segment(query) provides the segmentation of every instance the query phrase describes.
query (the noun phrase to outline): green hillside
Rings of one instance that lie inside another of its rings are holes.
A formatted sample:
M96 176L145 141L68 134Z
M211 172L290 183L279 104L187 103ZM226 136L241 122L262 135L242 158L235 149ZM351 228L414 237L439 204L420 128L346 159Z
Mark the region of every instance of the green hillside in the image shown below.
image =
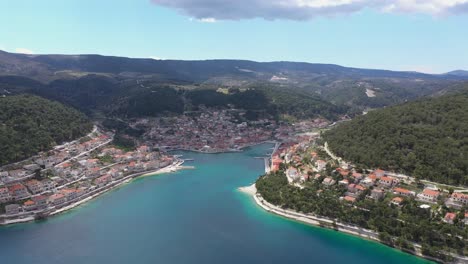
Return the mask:
M418 178L431 180L444 183L468 185L468 91L466 91L457 94L444 96L437 98L427 99L374 111L343 124L325 133L323 138L329 143L330 147L336 154L361 166L399 171L410 174Z
M83 114L73 109L52 101L35 96L27 95L14 95L0 98L0 165L2 165L27 158L41 151L48 150L56 144L71 140L84 135L90 132L92 125Z

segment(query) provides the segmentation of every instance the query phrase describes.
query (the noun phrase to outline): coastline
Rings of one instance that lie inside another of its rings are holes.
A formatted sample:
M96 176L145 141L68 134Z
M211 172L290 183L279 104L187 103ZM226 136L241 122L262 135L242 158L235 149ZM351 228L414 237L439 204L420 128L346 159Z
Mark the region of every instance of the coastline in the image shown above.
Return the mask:
M271 143L272 144L279 143L278 141L274 140L268 140L264 141L248 144L240 147L236 149L215 150L211 151L205 151L193 149L177 148L167 150L165 150L169 152L176 151L183 151L199 153L204 154L213 154L232 153L241 152L245 150L247 148L252 147L263 144L267 144Z
M38 220L37 216L43 213L47 214L42 218L48 218L68 211L72 209L80 206L110 191L117 189L130 182L134 179L141 177L145 177L175 172L179 170L188 169L193 169L193 166L182 166L183 161L179 161L165 167L154 170L147 171L135 173L124 177L114 182L112 182L107 185L90 192L86 197L81 196L75 199L68 204L62 207L58 208L54 208L50 210L44 210L40 212L32 213L29 215L22 218L18 218L10 220L3 219L3 222L0 222L0 226L4 226L23 223L32 222Z
M268 202L258 193L254 182L252 185L238 188L238 190L252 197L256 204L264 210L270 213L309 225L330 229L376 242L388 246L379 239L379 234L374 231L356 226L349 225L331 220L327 218L313 215L308 215L291 210L283 209ZM439 263L444 263L442 260L421 254L421 248L415 245L419 250L415 251L392 247L403 252L422 258ZM458 258L457 256L453 256L456 260L450 263L466 263L467 259L465 258Z

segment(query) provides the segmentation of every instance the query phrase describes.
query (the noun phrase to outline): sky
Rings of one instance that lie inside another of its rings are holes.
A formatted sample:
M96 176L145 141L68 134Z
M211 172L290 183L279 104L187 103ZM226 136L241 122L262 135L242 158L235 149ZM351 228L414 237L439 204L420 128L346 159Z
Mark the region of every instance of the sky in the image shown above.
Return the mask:
M196 60L203 59L243 59L259 61L296 61L318 63L330 63L353 67L441 73L459 69L468 70L468 0L218 0L0 0L0 49L12 52L42 54L96 54L143 58Z

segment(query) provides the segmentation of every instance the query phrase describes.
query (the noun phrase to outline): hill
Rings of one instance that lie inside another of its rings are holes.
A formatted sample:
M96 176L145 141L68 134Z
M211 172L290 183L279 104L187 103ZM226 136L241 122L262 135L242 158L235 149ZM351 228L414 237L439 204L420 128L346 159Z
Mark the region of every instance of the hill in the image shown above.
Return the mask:
M165 112L178 113L182 111L196 109L200 104L222 106L233 105L257 112L262 111L274 116L289 115L298 118L321 116L332 118L344 113L351 114L358 114L365 110L398 104L428 96L437 96L448 93L468 80L467 76L456 74L434 75L422 73L353 68L330 64L294 62L258 62L242 60L210 60L196 61L143 59L95 55L35 55L17 54L0 51L0 94L32 93L70 105L92 116L110 115L120 117L133 117L141 115L157 115ZM254 95L259 104L249 106L238 98ZM225 95L206 92L208 90L219 91L237 91Z
M468 90L455 94L435 98L427 99L379 110L372 111L349 122L342 124L323 135L332 150L338 155L363 167L379 168L398 171L413 175L420 179L426 179L443 183L468 185L468 124Z
M87 134L91 130L92 125L84 115L73 109L65 106L59 103L35 96L27 95L16 95L14 96L0 97L0 144L1 148L0 155L0 165L2 165L27 158L41 151L48 150L55 145L78 138Z

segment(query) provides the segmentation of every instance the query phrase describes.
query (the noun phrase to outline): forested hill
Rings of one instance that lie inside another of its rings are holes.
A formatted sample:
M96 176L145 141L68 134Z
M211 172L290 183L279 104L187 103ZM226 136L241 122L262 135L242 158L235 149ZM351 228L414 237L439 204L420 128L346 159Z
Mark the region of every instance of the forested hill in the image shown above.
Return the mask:
M15 96L0 97L0 165L2 165L27 158L41 151L48 150L55 145L63 142L72 140L85 135L91 131L92 125L83 114L73 109L56 102L51 101L40 97L29 95L17 95Z
M328 142L330 147L336 154L361 166L386 169L404 172L422 179L427 179L443 183L468 185L468 90L458 94L423 100L379 110L372 111L368 114L341 125L325 133L323 138Z

